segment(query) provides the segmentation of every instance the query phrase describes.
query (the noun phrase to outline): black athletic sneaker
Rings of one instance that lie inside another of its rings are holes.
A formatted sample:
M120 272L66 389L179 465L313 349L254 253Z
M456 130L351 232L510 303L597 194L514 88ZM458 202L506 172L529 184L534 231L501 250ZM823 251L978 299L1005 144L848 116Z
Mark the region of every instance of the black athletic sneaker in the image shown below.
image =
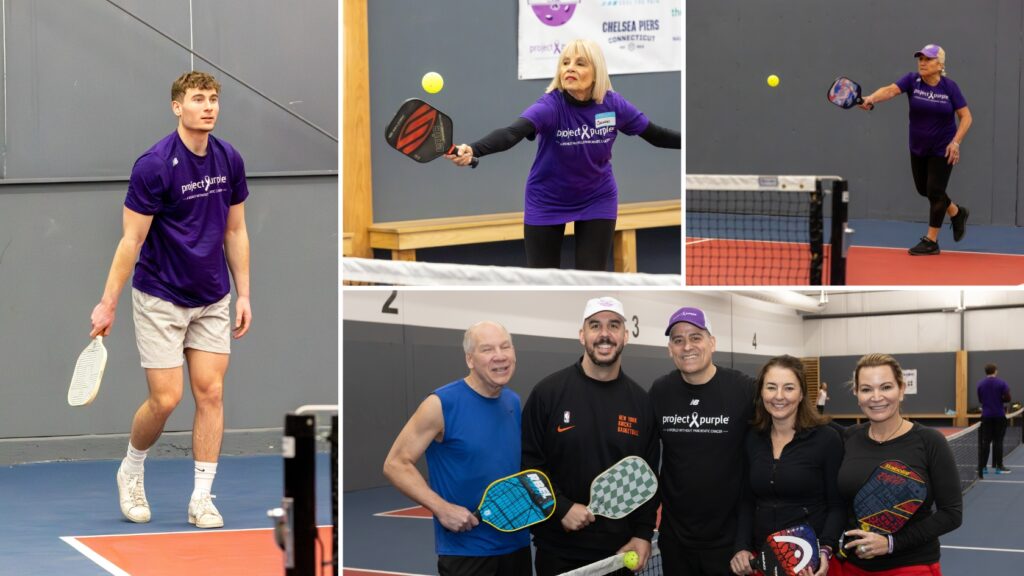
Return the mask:
M966 207L962 205L958 207L958 213L949 220L951 220L950 225L953 232L954 241L959 242L963 237L966 231L966 223L970 213Z
M940 254L940 249L938 243L931 240L926 237L922 237L919 243L907 251L912 255L936 255Z

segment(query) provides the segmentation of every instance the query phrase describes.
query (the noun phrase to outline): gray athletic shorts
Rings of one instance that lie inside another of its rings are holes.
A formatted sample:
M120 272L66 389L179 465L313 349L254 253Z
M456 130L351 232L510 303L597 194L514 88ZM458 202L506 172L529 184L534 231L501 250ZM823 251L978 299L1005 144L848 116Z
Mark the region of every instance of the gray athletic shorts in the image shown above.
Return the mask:
M136 337L142 368L175 368L183 365L185 348L225 354L230 354L230 293L216 303L194 308L183 307L132 288L133 309Z

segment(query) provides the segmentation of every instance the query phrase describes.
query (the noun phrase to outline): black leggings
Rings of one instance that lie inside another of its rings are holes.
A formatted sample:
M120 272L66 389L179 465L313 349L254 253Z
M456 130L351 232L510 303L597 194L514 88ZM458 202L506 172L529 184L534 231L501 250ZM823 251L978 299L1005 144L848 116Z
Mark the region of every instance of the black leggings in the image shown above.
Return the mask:
M575 268L581 270L606 271L609 253L611 249L616 221L612 219L595 219L575 222ZM561 250L566 224L550 225L532 225L524 224L524 235L528 268L561 268Z
M929 226L933 228L941 228L947 209L952 202L947 194L946 190L953 166L947 162L945 157L934 156L922 157L911 154L911 164L915 186L919 194L930 201Z

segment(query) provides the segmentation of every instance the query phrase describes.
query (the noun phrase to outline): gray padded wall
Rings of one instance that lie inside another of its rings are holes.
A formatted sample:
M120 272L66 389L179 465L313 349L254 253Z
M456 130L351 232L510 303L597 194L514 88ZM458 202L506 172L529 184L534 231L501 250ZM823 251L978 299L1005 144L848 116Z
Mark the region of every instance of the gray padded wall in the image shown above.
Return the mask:
M441 0L426 2L411 0L374 0L368 3L374 218L377 222L524 210L524 184L536 152L536 142L523 141L509 151L482 158L478 169L458 169L443 158L422 166L402 156L388 146L382 137L387 124L403 100L413 97L424 99L453 117L455 141L469 143L510 124L543 93L549 80L517 81L517 3L512 1ZM613 164L622 202L677 198L681 192L679 151L656 149L637 137L620 136L615 144ZM680 129L680 76L679 72L612 76L613 86L658 125ZM444 89L436 95L425 94L419 82L426 71L438 71L445 79Z
M946 409L955 409L955 373L956 357L954 352L942 353L899 354L894 356L902 367L908 369L917 368L918 393L904 396L903 411L909 413L941 413ZM833 356L820 358L820 380L828 382L830 395L826 412L831 413L857 414L862 413L848 384L852 378L853 371L861 355L852 356Z
M927 3L927 16L923 18L921 4L875 0L852 3L815 0L700 0L687 3L687 88L686 167L688 173L793 173L838 174L850 179L851 217L925 221L928 206L915 192L909 166L906 95L901 95L868 113L858 109L843 111L828 103L824 97L831 80L843 74L859 82L868 93L917 68L913 53L931 41L946 48L948 74L963 90L975 122L964 143L961 163L954 169L949 188L952 197L969 205L975 222L1024 226L1024 176L1018 175L1017 164L1024 151L1018 138L1022 126L1020 77L1022 62L1022 6L1019 0L936 1ZM781 84L773 90L764 81L771 73L780 75Z
M348 491L387 485L382 473L383 462L392 443L408 418L431 391L468 373L461 345L463 332L458 330L352 321L344 321L342 390L344 397L343 431L344 471L343 490ZM578 342L569 337L538 337L513 334L518 366L510 385L524 403L536 383L544 377L571 364L583 354ZM623 353L623 371L647 390L654 380L674 369L665 347L628 344ZM766 359L747 355L736 355L747 365L760 367ZM721 365L731 365L734 360L732 353L718 353L714 360Z
M137 156L177 125L169 107L171 81L189 68L189 54L103 1L7 0L6 6L6 76L4 167L0 189L0 438L125 433L147 387L134 342L129 285L123 292L113 333L106 341L110 356L101 393L93 406L74 410L66 406L66 389L77 356L88 340L89 314L99 298L121 231L121 212L129 173ZM226 426L232 429L281 428L285 411L306 403L337 403L338 345L338 144L197 59L196 69L212 71L223 84L221 116L214 134L234 144L245 158L251 195L245 206L251 245L253 329L244 339L235 342L225 391ZM119 4L186 45L189 41L189 4L193 10L195 50L338 137L338 3L321 0L171 0L159 3L119 0ZM187 392L180 410L168 421L168 431L191 429L191 396Z
M170 110L170 85L175 78L190 68L190 54L104 1L77 2L14 0L6 2L6 36L2 41L6 52L6 155L3 179L127 176L136 157L176 125ZM324 0L229 0L223 1L193 0L193 50L337 137L338 113L337 3ZM236 145L246 160L248 172L337 170L338 145L197 58L195 68L213 73L222 83L222 106L216 134ZM150 2L119 0L119 4L182 44L189 45L189 0Z

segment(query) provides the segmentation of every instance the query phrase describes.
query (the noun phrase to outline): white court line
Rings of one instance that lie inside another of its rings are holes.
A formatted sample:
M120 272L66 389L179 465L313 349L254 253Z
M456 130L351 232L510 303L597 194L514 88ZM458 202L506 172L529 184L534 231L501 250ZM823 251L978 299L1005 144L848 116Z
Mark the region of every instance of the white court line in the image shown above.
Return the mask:
M1018 549L1008 549L994 548L976 547L956 546L948 545L942 545L941 548L948 549L967 550L978 551L995 552L1018 553L1024 554L1024 550Z
M218 529L214 532L199 529L176 531L150 532L136 533L93 534L62 537L60 538L94 538L117 537L123 537L183 534L216 534L230 532L273 531L271 526L266 528L232 529ZM318 525L318 528L332 527L332 525Z
M78 541L76 537L61 537L60 539L68 544L109 573L115 576L132 576L118 567L101 555L93 550L83 543Z
M412 518L415 519L432 519L434 516L423 516L399 515L399 513L418 509L426 509L422 506L417 505L404 508L396 509L373 514L373 516L382 517Z
M359 568L349 566L345 566L342 570L344 574L344 570L357 570L361 572L365 572L375 574L382 574L398 576L430 576L430 575L414 573L395 572L391 571L378 570Z
M992 483L1013 484L1024 484L1024 480L990 480L984 479L977 482L982 483Z

